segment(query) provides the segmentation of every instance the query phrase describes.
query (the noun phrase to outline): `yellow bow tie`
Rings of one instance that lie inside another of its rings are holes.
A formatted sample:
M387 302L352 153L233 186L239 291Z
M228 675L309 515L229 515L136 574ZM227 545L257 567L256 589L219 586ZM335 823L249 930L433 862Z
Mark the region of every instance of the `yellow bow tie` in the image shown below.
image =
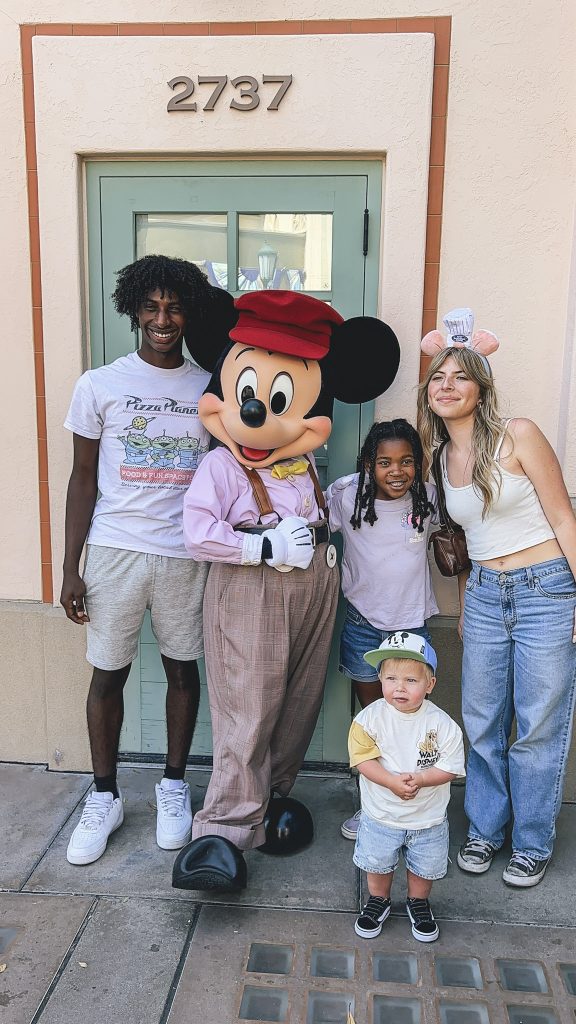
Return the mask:
M301 458L289 463L278 463L274 465L271 472L271 476L277 479L281 480L293 475L303 474L308 472L308 460Z

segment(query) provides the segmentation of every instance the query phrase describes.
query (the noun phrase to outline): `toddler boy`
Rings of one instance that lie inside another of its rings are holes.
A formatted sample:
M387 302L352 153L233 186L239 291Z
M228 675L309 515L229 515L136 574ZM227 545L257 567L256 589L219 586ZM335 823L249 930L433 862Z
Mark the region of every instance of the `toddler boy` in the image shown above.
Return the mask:
M446 875L448 857L448 824L446 815L451 780L465 774L462 733L457 724L443 711L425 698L434 689L437 660L435 651L422 636L399 630L391 635L377 648L364 654L365 661L379 669L383 698L364 708L352 722L349 737L350 764L360 772L361 815L354 853L354 863L366 872L370 897L355 923L355 931L360 937L371 938L379 935L391 909L390 893L395 869L402 849L406 865L408 890L407 909L414 938L425 943L438 939L439 930L428 901L433 881Z

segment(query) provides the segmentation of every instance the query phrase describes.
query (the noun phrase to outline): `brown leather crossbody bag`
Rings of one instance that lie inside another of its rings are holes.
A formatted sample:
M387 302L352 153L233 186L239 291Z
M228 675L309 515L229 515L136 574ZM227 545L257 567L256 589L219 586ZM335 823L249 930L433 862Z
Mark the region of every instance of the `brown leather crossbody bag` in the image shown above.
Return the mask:
M432 465L434 480L436 485L440 528L430 535L429 546L432 545L436 564L441 574L446 577L453 577L470 568L471 563L468 554L464 530L449 517L446 507L441 463L440 459L442 451L447 442L445 440L434 453Z

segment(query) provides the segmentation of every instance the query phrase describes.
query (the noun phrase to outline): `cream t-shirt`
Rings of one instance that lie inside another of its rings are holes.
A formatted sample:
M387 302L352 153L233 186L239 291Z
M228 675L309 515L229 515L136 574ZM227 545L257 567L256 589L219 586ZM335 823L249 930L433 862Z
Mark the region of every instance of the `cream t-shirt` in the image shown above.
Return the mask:
M395 774L414 773L433 767L458 776L465 776L463 739L461 729L444 711L428 700L424 700L418 711L411 713L400 712L383 698L362 709L352 723L349 736L350 766L354 767L368 760L377 759L384 769ZM388 789L360 775L360 787L362 810L375 820L393 827L412 830L431 827L443 821L450 795L450 783L421 789L413 800L404 801Z

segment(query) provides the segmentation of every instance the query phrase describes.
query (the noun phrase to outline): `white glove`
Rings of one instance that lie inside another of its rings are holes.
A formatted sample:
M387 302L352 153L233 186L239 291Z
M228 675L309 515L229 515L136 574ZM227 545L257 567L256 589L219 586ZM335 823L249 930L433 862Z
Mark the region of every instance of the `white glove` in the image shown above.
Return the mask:
M283 565L305 569L310 565L314 554L314 548L307 520L302 517L291 516L282 520L275 529L265 531L263 536L269 539L272 549L272 557L265 560L268 565L274 567Z

